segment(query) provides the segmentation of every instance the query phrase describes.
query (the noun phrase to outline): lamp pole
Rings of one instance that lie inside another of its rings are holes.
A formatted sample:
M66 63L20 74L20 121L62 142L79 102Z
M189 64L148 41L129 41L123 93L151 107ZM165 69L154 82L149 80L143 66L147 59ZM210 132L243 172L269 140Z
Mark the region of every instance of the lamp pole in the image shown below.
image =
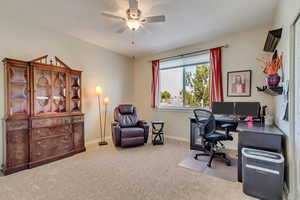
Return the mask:
M102 145L107 145L108 144L105 140L106 128L107 114L107 107L109 103L109 97L105 96L107 97L104 97L103 104L105 105L105 109L104 122L104 140L102 141Z
M99 94L98 98L99 112L99 116L100 130L100 140L99 144L100 146L103 140L102 137L102 124L101 109L101 97Z
M104 141L103 140L102 124L101 108L101 100L102 90L100 86L97 86L96 89L96 96L98 97L99 113L100 130L100 142L97 144L101 145L105 145L106 142Z

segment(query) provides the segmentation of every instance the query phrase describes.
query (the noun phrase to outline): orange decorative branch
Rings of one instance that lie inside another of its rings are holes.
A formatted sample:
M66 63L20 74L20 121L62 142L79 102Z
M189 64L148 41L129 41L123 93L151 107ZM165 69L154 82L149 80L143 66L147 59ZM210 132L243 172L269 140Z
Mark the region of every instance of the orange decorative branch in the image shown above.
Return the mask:
M262 59L256 59L259 61L263 63L264 67L264 68L263 72L268 75L271 76L277 74L282 65L282 56L283 58L282 53L279 57L278 55L277 58L271 61L269 61Z

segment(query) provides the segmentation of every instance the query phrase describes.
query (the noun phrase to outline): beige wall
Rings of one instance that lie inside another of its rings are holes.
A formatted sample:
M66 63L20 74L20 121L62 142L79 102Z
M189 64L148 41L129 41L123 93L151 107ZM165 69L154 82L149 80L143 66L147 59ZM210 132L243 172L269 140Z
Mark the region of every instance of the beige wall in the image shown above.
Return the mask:
M282 37L278 45L278 52L283 52L283 64L284 74L287 80L290 80L290 106L289 110L290 116L289 115L290 123L286 121L280 120L280 111L283 100L283 96L279 96L275 98L276 119L276 123L286 134L286 139L287 155L286 159L287 165L287 174L289 189L290 193L288 198L292 200L297 199L297 195L299 198L300 191L296 186L296 179L298 179L298 185L300 181L299 173L296 173L296 169L299 169L300 166L297 166L296 161L300 159L299 156L300 152L295 152L294 140L293 121L293 111L294 109L292 99L294 93L293 91L294 83L292 79L293 69L293 48L292 25L300 11L300 0L281 0L278 6L275 18L274 19L274 28L278 28L283 27L283 32Z
M198 44L147 57L136 59L134 63L134 99L137 106L142 117L147 120L159 119L166 120L166 135L186 140L189 140L189 121L188 117L193 115L191 111L183 111L155 110L150 108L151 90L151 65L150 60L183 53L220 46L225 44L229 44L229 48L223 49L222 59L223 67L223 82L225 98L225 101L259 101L264 105L268 105L269 109L273 110L273 98L262 93L258 93L255 87L265 85L265 77L260 67L260 63L255 59L267 55L262 51L265 41L268 28L257 28L246 32L238 33L223 37L217 39L203 44ZM227 71L249 70L248 69L252 70L252 97L246 97L234 98L226 96L227 78ZM230 148L237 148L236 139L234 143L227 144Z
M1 19L0 24L1 29L0 46L0 58L9 57L24 60L30 60L48 54L52 57L57 56L63 60L67 64L73 68L83 70L82 81L83 79L83 110L85 113L85 128L86 140L90 141L98 137L98 115L97 102L94 93L96 85L101 85L105 95L110 96L111 104L109 107L109 114L114 106L121 103L128 103L132 102L132 84L133 64L131 59L99 47L62 34L38 28L32 25L13 22L10 20ZM3 67L0 65L0 117L4 118L4 96ZM108 125L107 133L110 135L110 126ZM0 129L2 136L2 123ZM108 121L111 122L111 114ZM1 158L3 153L0 153ZM0 142L2 143L2 137Z

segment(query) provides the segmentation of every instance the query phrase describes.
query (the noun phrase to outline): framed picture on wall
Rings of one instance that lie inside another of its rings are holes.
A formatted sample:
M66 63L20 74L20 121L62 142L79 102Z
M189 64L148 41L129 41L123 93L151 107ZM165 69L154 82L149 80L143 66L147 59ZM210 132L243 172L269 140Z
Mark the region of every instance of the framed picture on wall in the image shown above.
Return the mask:
M228 72L227 75L227 96L230 97L250 97L251 95L251 85L252 71L250 70L245 70L243 71L236 71Z

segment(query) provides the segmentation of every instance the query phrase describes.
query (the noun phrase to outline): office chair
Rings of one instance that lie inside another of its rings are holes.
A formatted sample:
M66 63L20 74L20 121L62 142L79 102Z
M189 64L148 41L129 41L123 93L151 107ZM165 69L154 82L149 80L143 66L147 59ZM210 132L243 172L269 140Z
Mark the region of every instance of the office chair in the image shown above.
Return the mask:
M202 138L202 142L203 148L204 153L199 153L194 156L195 160L196 159L200 156L209 156L210 158L207 166L211 168L211 164L214 158L218 157L220 158L229 166L231 165L231 161L227 158L225 153L223 152L224 146L221 141L225 141L228 140L233 141L233 137L229 134L231 128L232 129L234 125L232 124L223 124L221 127L225 129L225 134L220 133L216 132L216 123L215 118L212 112L209 111L204 109L196 109L192 112L194 112L195 118L197 125L200 130L199 133ZM221 147L218 145L220 143Z

